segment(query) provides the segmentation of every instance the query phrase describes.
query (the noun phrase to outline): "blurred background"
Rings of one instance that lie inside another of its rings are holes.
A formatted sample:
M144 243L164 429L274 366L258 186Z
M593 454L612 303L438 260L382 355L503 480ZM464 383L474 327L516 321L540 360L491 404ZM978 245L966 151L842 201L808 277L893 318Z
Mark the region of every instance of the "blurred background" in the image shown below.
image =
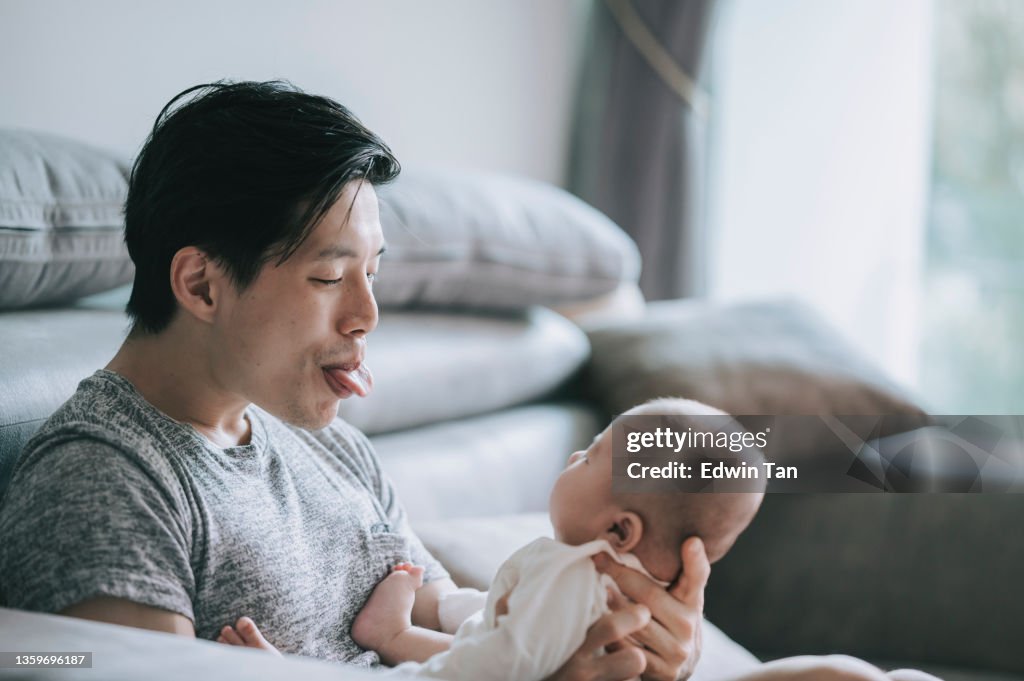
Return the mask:
M915 390L932 413L1024 413L1024 224L1024 2L1012 0L581 0L271 1L0 0L0 125L56 132L134 156L163 104L183 88L213 80L286 78L306 90L338 98L391 144L402 163L458 166L530 176L568 188L610 215L638 241L645 259L642 287L648 299L700 296L722 301L792 296L812 305L887 372Z

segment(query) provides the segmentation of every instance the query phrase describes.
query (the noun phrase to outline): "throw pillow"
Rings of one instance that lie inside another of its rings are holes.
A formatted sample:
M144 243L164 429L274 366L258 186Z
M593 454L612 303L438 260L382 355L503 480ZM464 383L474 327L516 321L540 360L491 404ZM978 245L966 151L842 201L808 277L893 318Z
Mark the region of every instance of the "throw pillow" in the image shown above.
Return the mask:
M406 169L394 184L379 188L381 219L389 249L381 277L374 286L379 303L389 306L461 306L508 309L539 305L551 306L593 298L613 292L624 282L637 282L640 262L637 246L608 217L560 188L532 180L476 172Z
M78 142L47 134L18 130L0 130L0 309L61 301L110 289L131 280L134 270L123 242L122 207L127 189L128 164L115 155Z
M654 397L675 396L698 400L735 415L796 415L877 417L843 420L854 439L844 442L823 419L801 419L794 426L772 434L772 460L796 461L820 454L848 452L850 444L929 424L929 418L910 396L857 353L810 309L793 302L716 305L700 301L668 301L649 304L646 317L624 324L612 322L587 328L593 351L588 376L593 392L614 415Z

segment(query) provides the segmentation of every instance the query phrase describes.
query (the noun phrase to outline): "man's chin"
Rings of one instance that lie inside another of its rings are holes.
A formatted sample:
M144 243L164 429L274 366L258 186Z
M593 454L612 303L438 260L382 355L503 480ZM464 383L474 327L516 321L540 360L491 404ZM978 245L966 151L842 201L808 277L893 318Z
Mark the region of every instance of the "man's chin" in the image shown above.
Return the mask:
M275 409L263 407L265 411L288 424L302 429L311 431L320 430L330 425L337 416L340 399L330 400L330 404L318 404L314 408L302 409L293 405Z
M307 419L303 422L292 424L307 430L320 430L330 425L337 416L338 407L340 403L340 399L332 404L332 408L326 411L313 414L309 414Z

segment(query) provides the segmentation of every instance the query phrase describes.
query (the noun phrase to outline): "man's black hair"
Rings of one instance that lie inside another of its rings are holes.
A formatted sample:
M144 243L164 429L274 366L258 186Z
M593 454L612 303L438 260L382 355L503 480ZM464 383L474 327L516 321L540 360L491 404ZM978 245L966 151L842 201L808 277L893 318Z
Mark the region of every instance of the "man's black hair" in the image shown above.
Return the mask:
M127 308L134 329L157 334L167 327L177 309L168 274L173 256L182 247L196 246L224 267L238 291L251 284L264 264L275 258L279 265L291 256L335 202L348 182L362 178L376 185L395 179L401 167L387 145L357 120L348 109L329 98L307 94L287 82L220 82L193 86L174 97L161 111L150 135L133 165L125 208L125 242L137 270Z

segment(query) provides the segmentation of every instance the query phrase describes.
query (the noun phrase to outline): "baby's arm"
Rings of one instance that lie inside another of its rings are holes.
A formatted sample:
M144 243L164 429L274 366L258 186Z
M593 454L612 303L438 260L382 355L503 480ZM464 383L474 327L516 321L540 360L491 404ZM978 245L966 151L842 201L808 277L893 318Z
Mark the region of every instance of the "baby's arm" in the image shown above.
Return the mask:
M588 626L599 617L606 601L606 594L589 555L549 540L538 540L521 549L503 564L491 585L489 600L482 618L468 620L459 631L459 637L448 651L431 657L416 673L420 677L477 681L512 679L543 679L559 670L580 648L585 641Z
M384 664L393 665L408 661L423 662L435 654L449 649L452 636L413 625L411 619L416 592L422 585L424 567L402 564L377 585L367 602L354 621L352 628L352 636L356 643L364 648L376 651Z

